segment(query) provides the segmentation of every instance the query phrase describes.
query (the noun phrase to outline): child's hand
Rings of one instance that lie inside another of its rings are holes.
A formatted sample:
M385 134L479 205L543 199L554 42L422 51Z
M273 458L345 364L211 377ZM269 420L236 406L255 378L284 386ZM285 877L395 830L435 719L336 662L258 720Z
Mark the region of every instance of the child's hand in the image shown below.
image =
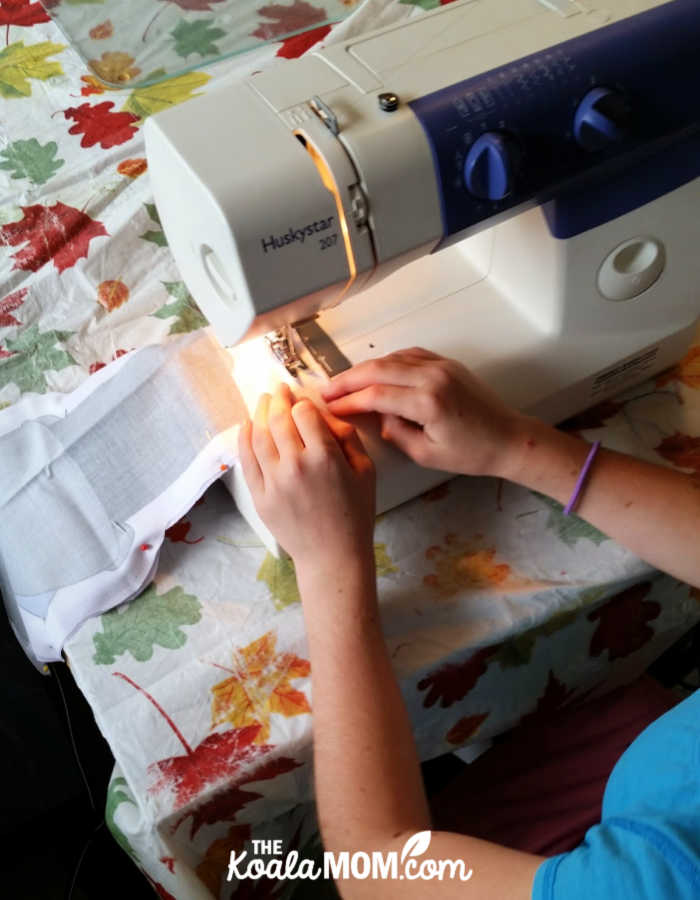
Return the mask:
M239 449L243 471L258 513L280 544L295 561L297 571L323 568L347 567L352 560L373 565L373 534L375 514L375 470L354 428L319 410L308 398L297 402L288 386L282 383L273 396L264 393L260 398L254 420L242 426L239 438Z
M393 442L418 464L428 467L461 474L502 474L512 451L516 446L524 417L509 408L461 364L438 356L422 348L414 348L360 364L334 378L322 392L331 412L342 417L359 413L376 412L381 414L383 438Z

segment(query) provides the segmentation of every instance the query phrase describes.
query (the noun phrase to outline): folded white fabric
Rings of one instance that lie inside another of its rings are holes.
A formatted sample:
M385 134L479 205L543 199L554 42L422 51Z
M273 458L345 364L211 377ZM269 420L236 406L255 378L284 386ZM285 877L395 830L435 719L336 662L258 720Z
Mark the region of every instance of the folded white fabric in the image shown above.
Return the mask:
M0 413L0 583L8 614L18 639L35 664L59 659L63 643L83 621L137 595L152 577L165 530L182 516L213 481L235 462L238 426L247 412L231 375L232 359L205 330L159 345L150 346L125 355L89 378L71 394L29 395Z

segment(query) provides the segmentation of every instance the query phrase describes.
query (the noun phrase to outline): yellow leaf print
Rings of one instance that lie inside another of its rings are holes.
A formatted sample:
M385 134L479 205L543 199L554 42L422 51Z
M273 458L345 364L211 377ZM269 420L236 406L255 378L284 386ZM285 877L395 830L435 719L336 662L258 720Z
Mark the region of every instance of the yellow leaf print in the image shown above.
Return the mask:
M304 693L294 688L290 683L293 679L309 677L310 663L290 653L276 653L276 636L271 630L257 640L234 652L232 668L220 667L231 673L230 677L212 686L212 728L226 722L237 728L258 725L262 726L256 738L256 743L266 743L270 733L270 716L274 713L289 717L312 712Z
M159 83L134 90L122 109L144 119L151 115L196 96L193 92L208 82L211 76L200 72L190 72L182 75Z
M133 65L135 58L124 52L112 51L103 53L100 59L89 60L89 66L102 81L114 84L125 84L141 73L141 69Z
M390 574L398 572L397 568L393 563L387 551L385 543L374 543L374 552L377 575L380 577L388 576Z
M31 97L32 88L28 79L46 80L50 77L63 74L63 70L58 62L48 61L47 57L62 51L66 46L46 41L25 47L24 42L19 40L0 51L0 96L6 98Z

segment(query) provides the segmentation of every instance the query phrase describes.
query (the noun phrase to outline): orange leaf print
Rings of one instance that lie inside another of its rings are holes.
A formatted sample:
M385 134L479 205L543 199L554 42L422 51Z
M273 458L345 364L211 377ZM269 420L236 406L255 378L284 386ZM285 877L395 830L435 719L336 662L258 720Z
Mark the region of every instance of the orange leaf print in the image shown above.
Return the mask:
M117 172L120 174L134 179L141 175L147 171L147 160L144 158L130 158L122 161L117 167Z
M446 736L446 740L450 743L456 745L462 744L477 733L489 713L485 713L462 717L450 730Z
M232 825L226 835L213 841L208 848L204 857L195 870L198 877L209 889L214 896L219 896L221 888L222 879L225 875L230 858L232 852L240 853L243 849L246 841L250 840L251 830L250 824Z
M289 717L312 712L305 694L291 685L292 679L309 677L310 663L290 653L276 653L276 635L271 631L234 653L233 666L229 669L219 666L230 672L231 676L212 686L212 728L226 721L235 727L257 724L262 728L256 738L256 743L264 743L270 736L270 717L273 713Z
M135 61L133 57L126 53L117 51L108 51L103 53L99 60L95 59L89 61L90 66L100 79L113 83L117 82L124 83L129 82L141 72L140 68L133 65Z
M700 346L697 345L690 348L687 354L676 366L661 374L657 379L656 383L657 387L661 387L672 381L678 381L693 389L700 390Z
M81 89L81 96L88 96L92 94L102 94L108 88L92 75L83 75L80 80L85 84Z
M108 19L89 30L89 35L91 39L96 40L107 39L113 35L114 29L111 20Z
M692 437L678 433L664 439L654 450L677 467L691 470L700 475L700 437Z
M435 572L424 577L424 583L446 597L452 596L466 589L477 590L522 588L532 586L532 580L513 574L509 564L496 562L496 549L478 549L468 542L459 540L449 534L445 540L445 546L431 546L426 552L426 558L435 562Z
M97 300L107 311L111 311L123 305L129 299L129 288L120 280L108 280L99 284L97 290Z

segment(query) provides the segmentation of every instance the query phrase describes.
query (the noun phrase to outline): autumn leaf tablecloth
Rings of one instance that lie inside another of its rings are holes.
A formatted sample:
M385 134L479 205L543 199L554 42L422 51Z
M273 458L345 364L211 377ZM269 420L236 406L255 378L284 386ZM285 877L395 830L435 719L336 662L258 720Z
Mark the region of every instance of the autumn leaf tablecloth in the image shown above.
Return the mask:
M70 667L115 755L116 766L106 799L106 820L116 839L165 898L225 897L235 888L223 879L229 852L252 837L283 838L287 847L310 853L316 842L310 771L313 697L300 602L291 565L271 558L236 511L224 488L216 484L186 516L168 530L155 579L137 600L85 624L66 646ZM36 1L2 0L0 66L0 407L14 403L24 392L69 391L104 365L132 349L198 328L205 322L175 268L152 198L141 133L144 118L220 83L299 54L320 40L330 41L420 13L438 0L415 4L370 0L333 31L328 25L209 68L190 71L161 84L118 91L105 88L77 57ZM526 717L537 717L634 676L700 617L699 594L654 570L545 497L489 479L458 479L380 518L375 535L383 624L423 759L495 735ZM611 447L700 473L700 345L696 345L676 369L577 419L569 425ZM178 31L173 40L192 53L214 39L209 5L179 4L198 28ZM105 77L130 79L135 60L112 43L95 57ZM260 8L260 23L301 9L309 25L322 21L322 3L288 2ZM288 886L246 883L239 896L283 896ZM91 40L113 38L107 19Z

